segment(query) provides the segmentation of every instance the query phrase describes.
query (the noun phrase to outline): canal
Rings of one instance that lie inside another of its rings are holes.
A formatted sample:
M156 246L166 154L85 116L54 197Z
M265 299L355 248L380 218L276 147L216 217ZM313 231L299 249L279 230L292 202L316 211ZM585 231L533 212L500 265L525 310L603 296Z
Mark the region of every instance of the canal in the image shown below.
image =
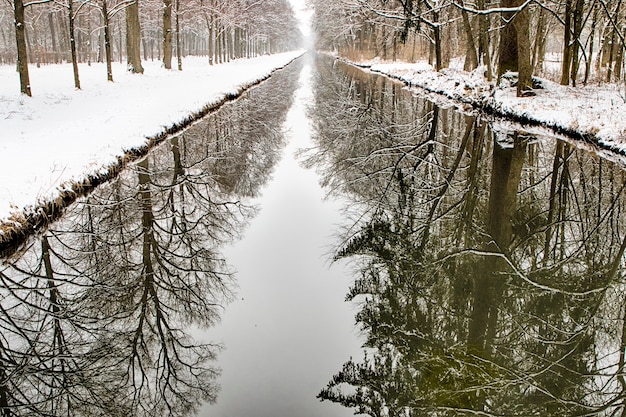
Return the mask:
M0 406L16 415L185 415L197 408L200 416L347 416L357 412L370 416L617 415L624 411L626 398L626 297L624 273L626 186L624 166L617 160L572 142L432 102L394 82L326 58L303 57L252 90L154 149L149 155L68 209L66 214L18 252L3 260L0 276Z

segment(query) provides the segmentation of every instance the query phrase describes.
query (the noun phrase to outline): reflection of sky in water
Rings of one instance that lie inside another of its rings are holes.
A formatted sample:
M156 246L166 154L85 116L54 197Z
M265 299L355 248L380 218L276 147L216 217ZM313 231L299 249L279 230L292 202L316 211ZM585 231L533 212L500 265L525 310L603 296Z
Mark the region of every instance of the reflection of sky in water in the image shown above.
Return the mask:
M399 85L349 66L318 67L320 82L311 83L311 66L299 61L240 99L151 152L148 157L73 207L21 257L0 267L1 378L10 367L5 386L28 415L94 414L79 409L90 401L64 401L84 394L104 399L93 406L104 414L133 414L123 393L135 394L139 407L156 408L150 415L168 415L161 400L176 397L177 407L205 392L212 399L213 380L200 373L168 372L201 352L173 342L186 340L185 330L157 331L214 322L214 308L203 301L221 302L221 246L250 222L244 238L224 250L227 262L238 271L239 294L224 313L222 325L199 334L203 341L221 342L227 348L211 365L223 367L218 405L203 407L202 417L293 416L349 416L352 410L314 398L327 383L343 392L362 386L380 397L390 409L417 407L486 409L494 415L593 415L580 407L612 414L622 409L625 389L623 374L625 281L623 263L626 246L624 219L626 187L622 170L566 143L488 126L482 118L466 116L412 97ZM377 379L335 376L343 364L362 366L353 323L356 307L342 301L350 286L349 295L360 302L359 323ZM313 145L306 110L315 93L316 148L307 163L316 166L328 187L344 194L349 201L324 201L317 174L300 166L296 151ZM339 255L366 255L363 272L353 277L342 264L328 268L328 256L335 241L344 239ZM257 195L258 217L248 210L229 212L240 197L246 206ZM82 380L70 386L56 379L80 372ZM333 391L323 390L328 400L347 403ZM343 222L352 227L342 236L333 236ZM173 384L151 384L164 378Z
M354 309L343 300L351 279L348 269L336 264L329 268L328 261L335 225L340 222L340 203L331 201L323 201L324 193L318 184L317 174L300 166L293 154L300 148L310 146L310 126L305 114L305 106L312 101L311 66L306 64L301 74L301 86L296 92L296 99L288 114L285 127L289 143L269 185L258 202L261 212L252 222L243 239L224 251L227 261L236 269L239 291L236 301L228 306L218 327L209 331L210 339L223 342L226 348L219 356L218 363L224 372L218 380L222 387L216 406L205 406L198 415L216 417L351 416L352 410L327 402L321 403L314 397L349 356L361 356L354 326Z

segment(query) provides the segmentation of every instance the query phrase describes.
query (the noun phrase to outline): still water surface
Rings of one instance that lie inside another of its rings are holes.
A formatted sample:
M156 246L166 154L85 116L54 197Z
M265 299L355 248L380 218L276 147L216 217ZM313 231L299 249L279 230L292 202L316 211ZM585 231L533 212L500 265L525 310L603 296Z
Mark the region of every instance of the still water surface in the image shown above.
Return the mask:
M556 415L618 415L625 410L626 301L624 283L624 168L575 145L439 106L409 92L399 84L325 59L296 63L161 146L115 180L71 208L63 219L2 264L0 275L0 405L20 415L183 415L199 405L200 416L349 416L355 411L373 416Z
M320 80L315 89L314 123L319 129L309 163L321 171L323 182L332 193L350 198L351 216L335 257L359 259L361 268L348 292L348 300L360 303L356 320L365 337L367 356L362 360L346 360L319 396L369 415L411 416L508 415L530 416L624 415L626 397L625 360L626 336L624 272L625 228L624 169L592 153L583 151L572 144L461 113L409 95L398 84L348 68L319 66Z
M308 60L298 76L298 87L282 128L287 145L269 183L257 201L261 211L251 222L244 238L225 250L226 257L236 270L239 287L238 298L224 311L222 323L209 333L221 339L226 347L219 360L223 373L220 379L222 390L216 405L204 409L199 415L224 417L233 416L350 416L352 411L326 403L321 403L314 397L346 357L361 355L354 325L354 309L343 300L351 279L349 269L341 264L329 265L335 228L341 221L341 203L336 200L324 200L324 192L319 185L316 173L301 166L298 150L312 146L310 121L306 115L307 107L312 101L312 67Z

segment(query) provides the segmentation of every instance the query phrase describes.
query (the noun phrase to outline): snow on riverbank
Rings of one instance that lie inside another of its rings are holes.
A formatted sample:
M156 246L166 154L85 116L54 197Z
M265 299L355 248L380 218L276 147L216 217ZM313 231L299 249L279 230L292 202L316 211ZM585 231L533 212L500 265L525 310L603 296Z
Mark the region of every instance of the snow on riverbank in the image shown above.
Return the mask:
M145 71L144 75L133 75L126 72L123 64L115 63L113 70L114 83L106 82L106 70L103 64L78 65L82 90L73 89L73 74L70 64L29 67L33 98L19 95L19 80L14 66L0 66L0 201L0 225L22 220L23 214L57 198L63 190L91 175L101 174L128 150L145 146L149 138L158 135L209 105L221 102L230 95L239 93L241 89L267 77L274 70L284 66L304 52L295 52L238 60L225 64L209 66L205 57L189 57L184 59L182 72L164 70L158 61L144 62Z
M404 63L374 63L359 63L374 72L381 73L400 80L406 84L426 90L434 95L442 96L455 102L466 109L480 108L497 115L506 116L521 122L531 123L552 128L558 132L578 136L588 141L597 143L603 148L626 154L626 93L623 85L609 84L589 84L585 86L574 87L562 86L547 80L540 80L543 88L533 90L537 96L520 98L516 97L516 87L502 86L496 88L485 81L484 67L471 73L449 68L436 73L430 65L423 63L410 64Z

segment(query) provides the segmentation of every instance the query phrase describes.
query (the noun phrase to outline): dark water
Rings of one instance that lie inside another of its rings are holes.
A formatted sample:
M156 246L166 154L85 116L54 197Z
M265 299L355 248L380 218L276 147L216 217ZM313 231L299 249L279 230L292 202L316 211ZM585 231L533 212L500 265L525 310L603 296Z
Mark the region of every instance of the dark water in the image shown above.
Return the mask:
M410 96L396 84L354 71L321 66L312 120L319 130L309 164L319 168L330 192L350 199L350 221L342 235L336 257L357 259L360 270L348 292L348 300L360 303L356 319L365 337L366 358L347 360L319 396L372 416L515 415L524 416L623 415L626 387L624 372L626 329L624 279L625 221L624 168L554 138L537 137L523 131L506 130L479 117L467 116Z
M78 204L21 252L3 261L0 272L0 407L19 415L185 415L199 406L200 416L346 416L356 412L374 416L422 416L499 415L523 416L622 415L625 398L626 304L624 286L624 168L575 145L447 109L413 95L398 84L325 59L314 62L300 60L250 92L151 152L149 156Z

